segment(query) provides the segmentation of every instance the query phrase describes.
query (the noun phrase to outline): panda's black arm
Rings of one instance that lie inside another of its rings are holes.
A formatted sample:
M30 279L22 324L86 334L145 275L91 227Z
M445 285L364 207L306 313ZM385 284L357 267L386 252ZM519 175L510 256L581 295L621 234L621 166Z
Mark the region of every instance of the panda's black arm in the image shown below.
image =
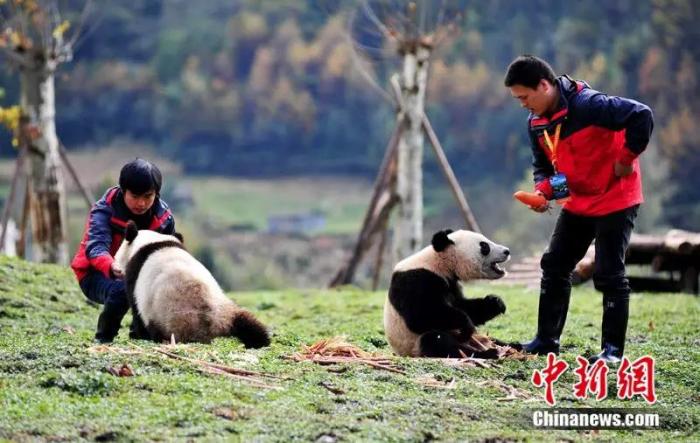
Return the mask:
M505 313L506 309L505 305L500 297L493 295L488 295L483 298L467 299L460 297L455 300L455 306L466 313L474 324L477 326L481 325L501 314Z
M389 293L389 300L404 320L411 331L420 334L431 330L450 329L459 329L466 333L471 333L475 328L469 317L465 312L450 305L448 301L451 297L450 288L445 279L429 271L422 269L417 269L400 272L396 272L393 276Z

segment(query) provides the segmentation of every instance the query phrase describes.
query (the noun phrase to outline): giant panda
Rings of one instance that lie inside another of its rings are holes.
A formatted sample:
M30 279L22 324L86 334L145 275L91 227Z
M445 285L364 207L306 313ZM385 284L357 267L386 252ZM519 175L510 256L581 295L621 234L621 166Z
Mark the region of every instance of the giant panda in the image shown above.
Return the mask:
M252 313L239 307L227 297L209 271L184 248L181 235L171 236L148 230L139 230L134 222L128 222L125 232L125 238L115 256L115 260L124 272L126 291L133 317L130 337L159 341L171 339L171 335L179 342L210 342L213 338L221 336L235 336L248 348L266 347L270 342L267 329Z
M398 355L417 357L457 357L470 356L484 358L497 358L496 349L487 349L474 342L475 327L505 312L507 308L499 296L491 295L481 298L466 299L462 293L460 283L475 279L497 279L505 276L505 271L500 265L510 258L510 250L489 240L481 234L464 230L442 230L433 236L431 245L400 261L394 268L384 310L384 320L385 334L390 345Z

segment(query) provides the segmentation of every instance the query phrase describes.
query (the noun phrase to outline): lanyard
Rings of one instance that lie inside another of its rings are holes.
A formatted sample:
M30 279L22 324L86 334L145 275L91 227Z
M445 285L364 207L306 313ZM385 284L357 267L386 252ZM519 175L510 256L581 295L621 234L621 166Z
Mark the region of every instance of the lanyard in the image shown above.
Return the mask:
M561 123L558 123L555 130L554 140L551 139L547 130L544 130L544 135L545 141L551 153L552 160L552 164L556 173L557 169L556 152L560 137Z

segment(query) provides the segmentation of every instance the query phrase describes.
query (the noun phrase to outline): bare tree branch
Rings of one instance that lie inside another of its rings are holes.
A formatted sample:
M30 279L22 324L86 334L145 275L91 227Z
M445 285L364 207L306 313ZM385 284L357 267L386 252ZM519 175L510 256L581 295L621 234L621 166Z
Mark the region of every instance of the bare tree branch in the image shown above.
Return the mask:
M26 58L16 53L14 50L6 48L0 48L0 54L4 54L9 60L15 63L24 68L30 68L31 64L27 62Z
M366 0L362 0L362 6L364 11L367 16L383 34L387 38L392 39L396 39L392 33L376 15L371 7Z
M371 87L385 100L395 105L397 104L388 93L382 88L378 84L374 77L367 71L356 49L355 43L351 35L352 25L356 15L354 11L350 15L348 22L348 31L346 35L349 46L350 45L353 64L362 77L368 84Z
M73 33L72 37L69 42L71 48L76 48L78 40L83 33L83 28L85 27L85 23L87 23L87 17L91 12L93 4L92 0L87 0L81 12L80 19L76 29ZM86 32L87 34L91 33L94 28L92 25Z

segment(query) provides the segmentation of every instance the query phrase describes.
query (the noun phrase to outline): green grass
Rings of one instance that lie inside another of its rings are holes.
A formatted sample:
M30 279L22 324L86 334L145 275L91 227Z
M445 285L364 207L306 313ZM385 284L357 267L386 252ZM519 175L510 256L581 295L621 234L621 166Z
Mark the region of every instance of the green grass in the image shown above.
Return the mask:
M406 376L359 365L330 368L282 359L319 339L342 335L365 350L390 355L382 330L383 294L348 288L337 290L261 292L233 295L236 301L256 312L274 331L272 347L247 352L236 340L218 339L210 345L181 345L174 351L182 355L290 378L279 382L280 390L259 389L218 375L202 374L194 365L155 354L151 343L128 341L125 326L112 349L129 350L135 344L147 350L145 355L90 352L98 308L86 302L67 268L32 264L0 256L0 440L185 440L190 439L246 441L313 441L324 435L350 441L498 440L575 441L596 438L618 441L697 441L700 437L700 322L700 301L693 296L674 294L633 295L627 354L633 358L650 353L657 359L657 405L649 406L639 398L625 401L609 398L601 402L575 400L570 391L574 378L570 371L556 384L557 407L604 407L645 408L662 413L662 430L581 432L560 430L540 431L529 428L523 416L529 408L545 407L541 391L528 382L533 370L543 368L543 359L528 361L503 360L488 368L451 368L440 363L418 359L396 359ZM600 296L590 288L575 289L561 357L572 365L577 355L595 352L599 338ZM509 312L483 329L491 335L508 341L531 337L536 319L536 294L521 288L470 286L466 292L472 296L494 291L504 296ZM499 382L519 389L532 400L498 401L506 395ZM454 389L427 388L416 380L427 375L444 382L454 381ZM105 367L119 367L126 362L134 369L135 377L116 377L106 373Z

